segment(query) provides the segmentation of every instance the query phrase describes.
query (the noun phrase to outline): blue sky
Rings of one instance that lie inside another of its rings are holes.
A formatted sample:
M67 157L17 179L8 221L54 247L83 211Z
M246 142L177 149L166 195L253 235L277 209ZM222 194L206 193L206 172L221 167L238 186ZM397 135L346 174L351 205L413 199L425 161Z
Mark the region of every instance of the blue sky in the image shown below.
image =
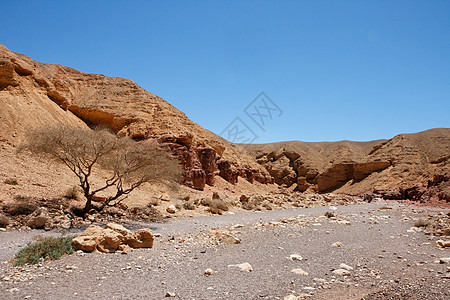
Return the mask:
M257 143L291 140L317 141L350 140L368 140L391 137L399 133L415 132L437 127L450 127L450 1L126 1L110 1L2 1L2 10L0 42L13 51L23 53L38 61L62 64L87 72L130 78L147 90L164 98L200 125L218 134L237 116L257 134ZM281 116L276 115L261 129L245 114L244 109L263 90L283 112Z

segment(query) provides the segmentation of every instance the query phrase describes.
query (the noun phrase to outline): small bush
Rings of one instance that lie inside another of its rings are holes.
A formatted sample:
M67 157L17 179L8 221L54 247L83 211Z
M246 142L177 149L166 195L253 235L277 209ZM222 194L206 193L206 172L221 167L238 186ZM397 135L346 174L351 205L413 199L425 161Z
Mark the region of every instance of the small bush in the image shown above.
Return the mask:
M325 215L328 219L329 218L335 217L335 214L332 212L326 212Z
M71 242L74 237L70 236L68 237L52 237L38 238L36 242L29 243L26 247L22 248L16 255L14 261L14 266L21 266L27 264L36 264L42 261L50 260L54 260L58 259L64 255L71 255L74 251Z
M79 196L79 190L77 186L76 185L72 187L68 189L67 189L63 196L63 197L67 199L78 200Z
M37 201L30 197L17 195L13 198L15 198L15 203L8 205L4 208L5 211L11 215L15 216L18 215L28 215L35 211L38 207Z
M194 210L196 209L196 205L195 205L194 201L190 200L186 201L183 204L183 208L187 210Z
M228 203L221 199L202 199L202 200L201 204L208 207L207 211L208 211L214 214L220 214L224 211L228 211L229 207L228 208Z
M269 201L264 201L262 205L266 210L271 210L273 209Z
M183 204L179 201L178 200L175 204L175 206L177 210L181 210L183 208Z
M6 228L6 226L10 224L11 220L7 217L3 215L0 215L0 228Z
M148 207L156 206L160 205L160 200L156 198L151 198L147 204Z
M429 220L422 219L420 219L414 223L414 226L417 227L426 227L432 224L431 223Z
M5 179L4 182L5 184L14 185L18 185L18 183L17 179L11 178L7 179Z

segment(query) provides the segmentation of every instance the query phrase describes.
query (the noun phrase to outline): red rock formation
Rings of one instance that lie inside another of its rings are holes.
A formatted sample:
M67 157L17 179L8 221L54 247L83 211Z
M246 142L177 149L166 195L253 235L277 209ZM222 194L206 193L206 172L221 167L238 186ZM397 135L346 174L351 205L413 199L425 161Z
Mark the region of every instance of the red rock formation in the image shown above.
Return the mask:
M0 112L0 140L16 145L22 140L27 130L34 127L63 123L75 126L105 126L120 135L126 135L136 140L154 139L169 147L180 160L185 170L185 183L196 189L203 189L206 184L213 185L214 179L218 174L233 183L237 182L237 175L252 181L257 173L257 180L264 183L270 182L270 177L265 169L255 162L246 152L188 119L185 115L161 98L143 89L130 80L122 78L113 78L98 74L88 74L67 67L36 62L24 55L11 52L0 44L0 90L2 101L2 108ZM230 162L229 169L220 171L217 165L219 159ZM39 118L29 118L30 115L39 115ZM16 105L20 102L27 105ZM237 169L242 170L238 174Z

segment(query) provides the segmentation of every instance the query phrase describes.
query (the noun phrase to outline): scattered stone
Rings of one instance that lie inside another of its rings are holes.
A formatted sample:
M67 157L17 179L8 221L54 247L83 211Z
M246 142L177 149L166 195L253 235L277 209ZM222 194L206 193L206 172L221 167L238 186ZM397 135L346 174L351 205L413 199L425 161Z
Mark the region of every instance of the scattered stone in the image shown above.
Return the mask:
M450 257L443 257L445 258L440 258L439 263L441 264L450 263Z
M240 197L240 201L243 202L247 202L250 198L250 197L244 194L243 193Z
M344 245L340 242L336 242L330 245L333 247L341 247Z
M305 275L303 276L309 275L309 273L299 268L295 268L297 269L292 269L291 272L292 272L299 275Z
M333 270L332 273L338 275L342 276L346 276L350 275L350 272L348 270L344 269L335 269L337 270Z
M340 224L347 225L351 225L351 222L347 220L338 220L337 223Z
M210 268L209 268L205 270L204 273L204 274L210 276L208 275L213 275L214 273L214 271Z
M338 266L342 269L346 269L344 270L352 271L353 269L354 268L344 263L342 263Z
M242 271L249 272L253 271L253 269L251 265L247 262L243 263L234 265L228 265L228 267L237 267Z
M230 230L231 230L240 229L238 228L242 228L245 226L242 224L236 224L232 226L231 225Z
M240 239L233 235L230 231L224 230L212 230L210 236L212 238L216 238L220 243L225 244L229 244L227 245L234 244L239 244L241 243Z
M442 248L450 247L450 240L445 241L440 239L441 240L437 240L436 243L439 247L444 247Z
M165 297L176 297L176 294L172 292L168 291L167 290Z
M288 259L292 260L293 261L299 261L303 260L302 256L298 254L291 254Z
M159 200L163 201L168 202L170 201L170 197L166 194L162 194L161 196L160 194Z
M166 211L169 213L173 213L172 214L177 212L177 207L176 209L175 205L169 205L171 206L167 207Z

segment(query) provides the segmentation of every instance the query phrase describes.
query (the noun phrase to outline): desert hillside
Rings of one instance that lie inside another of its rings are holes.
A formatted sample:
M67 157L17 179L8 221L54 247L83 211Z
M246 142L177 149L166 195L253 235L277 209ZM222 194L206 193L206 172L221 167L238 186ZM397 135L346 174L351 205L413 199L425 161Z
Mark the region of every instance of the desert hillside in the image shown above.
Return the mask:
M264 169L239 148L188 119L183 113L161 98L143 89L131 80L81 72L68 67L37 62L24 55L12 52L0 44L0 99L1 103L0 118L0 141L14 147L21 143L27 130L41 126L59 123L74 126L106 126L117 133L131 136L134 140L153 139L168 146L180 159L185 170L184 184L202 191L206 185L212 186L218 176L233 184L241 177L250 182L270 183L272 179Z
M308 191L346 193L351 194L378 193L388 198L422 200L440 200L449 201L450 194L448 182L450 173L450 128L438 128L412 134L400 134L391 139L363 142L340 141L336 142L301 142L297 141L255 145L246 145L245 149L274 177L276 183L298 191Z
M37 62L24 55L15 53L0 44L0 139L2 167L0 173L5 178L21 178L36 190L41 186L52 186L53 174L57 173L61 183L72 182L70 175L56 166L49 166L44 162L15 154L15 150L23 141L27 130L47 125L62 124L78 127L106 126L118 134L130 136L135 140L154 140L169 147L181 162L185 171L183 180L185 185L196 190L222 189L248 193L272 190L277 186L261 187L267 184L275 183L292 191L325 193L330 192L355 195L374 194L393 199L410 199L424 201L450 202L449 179L450 128L439 128L413 134L401 134L391 139L362 142L343 141L335 142L303 142L297 141L239 146L232 144L190 120L186 115L161 98L143 89L129 79L108 77L103 75L84 73L68 67ZM31 178L48 179L45 183ZM12 196L15 191L8 191Z

